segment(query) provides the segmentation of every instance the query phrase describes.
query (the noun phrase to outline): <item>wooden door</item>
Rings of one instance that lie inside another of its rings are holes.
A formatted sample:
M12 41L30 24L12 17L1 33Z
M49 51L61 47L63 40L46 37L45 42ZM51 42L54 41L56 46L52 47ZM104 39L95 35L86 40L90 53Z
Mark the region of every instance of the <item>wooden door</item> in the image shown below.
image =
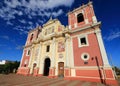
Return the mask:
M58 76L60 76L64 77L64 62L59 62L58 65Z

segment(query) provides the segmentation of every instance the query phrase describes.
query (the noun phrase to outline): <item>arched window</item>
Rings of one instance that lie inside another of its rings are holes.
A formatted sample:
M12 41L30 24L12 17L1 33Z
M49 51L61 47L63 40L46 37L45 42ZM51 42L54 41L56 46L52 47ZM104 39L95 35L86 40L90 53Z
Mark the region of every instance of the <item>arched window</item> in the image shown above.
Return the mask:
M84 21L84 17L82 13L81 13L77 15L77 22L79 23Z
M30 42L31 42L33 38L33 33L30 38Z

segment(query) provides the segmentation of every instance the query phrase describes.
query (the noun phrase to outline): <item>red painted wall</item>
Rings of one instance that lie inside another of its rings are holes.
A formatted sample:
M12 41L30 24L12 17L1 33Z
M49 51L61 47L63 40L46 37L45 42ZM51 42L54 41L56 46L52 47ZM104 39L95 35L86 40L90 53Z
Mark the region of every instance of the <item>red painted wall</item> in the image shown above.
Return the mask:
M21 67L24 67L26 59L27 61L28 59L28 61L26 65L27 67L29 62L30 56L28 56L26 55L27 51L28 50L24 50L24 53L22 61Z
M33 39L31 40L36 40L38 36L38 32L40 31L37 30L35 30L29 33L27 38L26 45L28 45L32 43L32 41L30 41L32 33L33 35Z
M82 9L77 10L70 13L68 17L68 21L70 26L71 26L72 29L76 29L74 26L75 23L77 23L77 28L81 28L89 25L93 23L92 17L95 16L92 5L89 5L87 6ZM83 11L84 21L79 23L77 21L77 16L74 15L77 14L82 13ZM85 23L85 19L89 19L88 20L89 23L87 24Z
M92 34L88 34L87 38L88 36L88 40L89 46L79 47L78 42L79 44L78 39L77 37L73 38L73 46L74 60L74 65L77 66L96 66L97 64L95 58L96 57L97 57L99 64L100 65L104 64L102 63L102 59L99 47L96 35L93 33ZM82 53L88 53L90 57L88 61L88 64L84 64L84 62L81 58Z

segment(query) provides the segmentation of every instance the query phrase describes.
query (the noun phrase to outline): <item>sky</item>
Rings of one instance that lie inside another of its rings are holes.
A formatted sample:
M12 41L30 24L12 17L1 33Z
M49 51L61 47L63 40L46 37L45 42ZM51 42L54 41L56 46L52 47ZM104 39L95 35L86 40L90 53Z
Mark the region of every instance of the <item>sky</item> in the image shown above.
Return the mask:
M25 44L28 32L29 31L34 28L40 25L41 26L49 20L51 16L55 19L56 18L60 20L63 25L67 26L68 24L68 20L67 13L82 5L84 2L84 4L88 3L89 0L0 0L0 60L5 60L20 61L22 56L23 48L21 47L25 45ZM120 68L120 4L120 0L92 0L95 13L98 20L102 22L101 28L102 32L102 36L103 38L104 44L108 57L110 64L113 63L113 65L114 65Z

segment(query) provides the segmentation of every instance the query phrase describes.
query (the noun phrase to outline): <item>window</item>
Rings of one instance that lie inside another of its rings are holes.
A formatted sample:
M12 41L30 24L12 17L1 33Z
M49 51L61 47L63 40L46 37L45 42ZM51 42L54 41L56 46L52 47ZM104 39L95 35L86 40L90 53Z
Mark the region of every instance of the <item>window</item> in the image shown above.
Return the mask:
M33 39L33 33L30 38L30 43Z
M49 52L50 48L50 45L47 45L46 50L46 52Z
M89 54L88 53L84 53L81 55L81 59L85 61L89 60Z
M27 51L26 55L29 56L30 54L30 50L27 50Z
M87 35L83 36L80 36L78 37L79 47L82 47L90 45L88 43Z
M25 67L28 65L24 64L24 68Z
M86 38L84 37L82 38L80 38L81 44L82 45L86 45L87 43L86 42Z
M77 15L77 19L78 23L85 21L84 20L83 14L81 13Z

